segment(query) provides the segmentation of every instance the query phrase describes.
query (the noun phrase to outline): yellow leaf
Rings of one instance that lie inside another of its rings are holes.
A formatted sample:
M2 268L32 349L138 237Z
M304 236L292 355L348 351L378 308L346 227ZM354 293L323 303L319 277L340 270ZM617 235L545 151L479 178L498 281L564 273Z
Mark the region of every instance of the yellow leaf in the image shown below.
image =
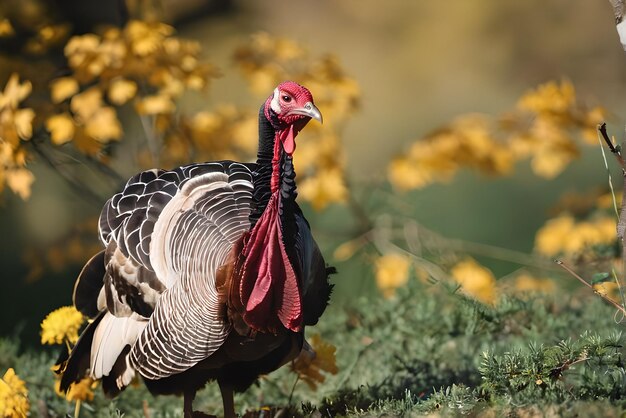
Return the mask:
M14 152L13 147L8 143L0 140L0 167L8 166L13 164L14 158Z
M556 286L553 280L547 279L542 279L536 278L527 273L522 273L516 277L515 282L515 290L519 292L533 292L550 293L555 292Z
M139 100L137 104L137 110L140 114L147 115L163 114L168 113L172 113L175 109L174 103L172 101L169 96L165 95L157 94L144 97L144 98Z
M258 146L258 141L257 136L258 125L257 121L258 117L250 116L234 124L232 128L233 142L240 149L248 154L254 154Z
M98 48L100 44L100 37L94 34L86 34L79 36L75 36L69 39L64 49L64 53L68 60L70 67L75 68L79 67L80 65L84 63L88 55L93 54Z
M541 85L534 90L528 92L518 101L518 107L523 110L531 111L537 113L544 113L562 114L575 104L576 100L574 87L571 82L564 80L559 84L551 81Z
M51 96L53 103L59 103L76 94L79 90L79 85L76 79L72 77L63 77L55 80L51 82Z
M572 159L572 155L560 151L556 149L552 149L541 152L535 155L535 156L531 161L531 167L534 173L547 179L551 179L555 177L565 169Z
M85 126L85 133L89 136L101 142L107 142L112 139L120 139L122 135L122 128L117 116L114 108L110 107L104 107L97 110L97 111L88 121Z
M464 292L484 303L493 303L495 300L495 287L496 281L492 272L479 264L474 260L470 258L460 262L453 267L451 271L452 276L461 286Z
M396 289L406 284L409 277L409 270L411 265L411 261L408 257L398 253L389 253L378 258L375 262L375 266L376 282L378 287L386 297L390 297L394 295Z
M6 85L4 90L0 95L0 108L9 107L14 108L31 93L32 85L29 81L19 84L19 76L17 73L13 73L10 77Z
M113 81L110 86L108 91L108 95L109 99L113 104L118 105L122 105L134 97L137 91L137 84L133 81L122 78L118 78Z
M363 246L366 241L362 238L358 238L343 243L337 247L333 253L334 259L338 261L345 261L351 258Z
M20 109L15 111L14 118L14 122L18 136L24 140L29 140L32 136L32 122L35 116L35 114L33 110L29 108L25 109Z
M298 188L299 194L302 198L310 202L315 210L321 210L330 204L343 202L347 199L348 192L344 182L342 174L340 170L336 169L327 169L317 173L315 176L305 178L300 184Z
M102 106L102 92L96 87L92 87L82 93L76 95L71 99L70 106L71 110L80 118L83 123L86 123Z
M403 191L422 188L435 181L437 174L424 165L420 165L416 162L410 160L407 158L402 157L392 160L388 167L388 178L391 184L396 188Z
M31 171L24 168L16 168L18 169L6 170L6 181L9 187L15 193L19 195L23 200L27 200L30 196L31 192L31 185L34 180L34 176Z
M572 234L575 223L573 217L566 215L562 215L550 220L542 227L537 231L535 239L535 249L540 253L547 256L553 256L558 254L563 251L566 242Z
M68 113L62 113L64 114L54 115L48 118L46 122L46 128L51 134L51 140L54 145L61 145L67 143L73 139L75 131L74 121Z
M0 20L0 38L13 36L15 32L11 23L7 18L5 18Z

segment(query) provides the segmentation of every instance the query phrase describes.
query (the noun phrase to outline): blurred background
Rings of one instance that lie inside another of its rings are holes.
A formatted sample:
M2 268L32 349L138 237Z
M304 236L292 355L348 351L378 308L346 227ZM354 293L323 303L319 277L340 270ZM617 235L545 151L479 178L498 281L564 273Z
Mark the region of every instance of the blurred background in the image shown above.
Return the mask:
M388 1L383 4L374 0L262 2L247 0L180 0L116 2L4 0L0 6L0 33L0 86L5 86L14 72L32 83L33 94L23 103L36 109L35 122L50 110L49 85L60 77L76 76L83 90L99 81L78 76L79 68L68 64L67 39L87 33L100 33L106 25L122 27L132 18L164 22L175 27L175 37L196 40L202 49L193 56L212 65L210 87L176 97L176 108L182 113L214 112L226 103L254 112L271 91L250 69L249 56L269 41L257 34L290 41L307 51L293 56L321 57L331 53L340 68L339 87L356 86L349 109L338 121L327 127L341 144L331 160L342 167L342 183L349 194L323 204L305 192L305 212L329 262L339 265L335 301L377 294L374 253L349 248L337 254L337 247L356 240L373 225L395 222L398 213L448 243L453 250L468 250L499 278L526 265L554 273L549 261L533 254L537 230L543 226L564 193L586 193L607 188L607 175L599 146L580 145L575 159L548 179L536 175L527 160L520 160L511 170L490 176L463 167L447 180L405 190L387 182L390 160L407 154L413 144L463 114L501 115L518 108L518 100L528 91L547 81L568 82L575 87L576 100L591 109L601 105L610 129L620 141L623 137L626 61L618 39L610 3L572 0L505 2L495 0L431 2ZM146 159L128 157L139 152L143 142L131 142L147 135L143 119L130 116L134 109L121 106L116 109L124 131L118 144L103 141L91 157L118 173L114 177L90 167L86 172L72 166L71 144L33 145L21 137L28 156L26 166L35 176L27 201L5 187L0 203L0 260L2 279L0 333L35 343L39 337L39 324L49 311L71 303L72 284L89 254L98 248L94 219L108 196L121 186L121 180L150 164ZM304 161L307 148L315 147L315 137L331 134L315 131L298 144ZM297 69L304 79L313 79L318 67ZM84 185L78 188L59 172L68 171ZM157 127L161 114L143 110ZM169 169L168 158L160 158L159 164ZM232 155L250 160L250 152ZM254 126L246 131L255 142ZM329 104L323 111L332 112L335 108ZM310 86L315 98L320 90Z

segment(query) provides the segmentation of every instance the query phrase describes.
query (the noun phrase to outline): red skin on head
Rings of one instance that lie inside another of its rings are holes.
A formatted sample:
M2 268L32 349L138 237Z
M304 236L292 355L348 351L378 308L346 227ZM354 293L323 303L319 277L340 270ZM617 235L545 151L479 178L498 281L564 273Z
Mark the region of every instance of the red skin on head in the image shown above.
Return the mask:
M304 107L308 102L313 103L313 97L308 89L292 81L285 81L278 85L273 94L267 100L265 104L265 116L273 123L273 119L270 115L270 109L273 109L281 126L274 126L278 130L282 130L298 121L303 121L302 125L298 126L300 131L310 118L299 114L290 114L291 110Z

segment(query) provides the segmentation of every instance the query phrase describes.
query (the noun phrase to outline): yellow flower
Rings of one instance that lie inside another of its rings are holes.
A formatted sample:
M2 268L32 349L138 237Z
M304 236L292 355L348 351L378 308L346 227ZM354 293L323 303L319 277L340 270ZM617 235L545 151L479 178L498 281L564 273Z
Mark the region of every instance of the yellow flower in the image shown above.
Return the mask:
M461 286L464 292L484 303L493 303L495 300L495 287L496 281L492 272L478 263L474 260L470 258L456 264L451 271L452 276Z
M51 116L47 119L45 125L51 136L51 142L56 145L61 145L70 141L71 141L75 133L75 126L74 121L68 113L63 113Z
M537 113L565 113L569 108L575 104L576 100L574 87L571 82L564 80L560 84L551 81L541 85L534 90L528 92L518 101L518 107L523 110L531 111Z
M547 279L542 279L536 278L527 273L522 273L516 277L514 286L516 291L521 292L531 292L552 293L556 288L554 281Z
M535 238L535 249L540 253L547 256L553 256L561 252L567 240L574 228L574 219L568 215L563 215L550 220L542 227L538 231Z
M137 91L137 85L134 81L125 79L120 77L112 81L109 87L108 91L108 95L109 99L113 104L118 105L122 105L135 96Z
M0 416L14 418L22 418L27 416L29 411L28 391L24 382L15 373L14 368L9 368L0 381Z
M298 374L301 379L306 382L309 387L314 390L317 388L317 384L325 382L325 377L322 372L333 374L337 374L338 370L336 365L335 346L323 340L319 334L314 334L310 340L310 347L312 351L304 349L300 355L292 362L291 367L294 372Z
M21 101L23 101L30 93L32 89L32 84L28 81L21 83L19 81L19 76L17 73L13 73L10 77L3 92L0 92L0 108L4 108L6 107L15 109Z
M80 89L79 84L75 78L71 77L61 77L51 82L50 86L51 90L51 98L53 103L59 103L69 98L77 93Z
M9 187L15 193L19 195L23 200L27 200L30 196L31 192L31 185L34 180L34 176L31 171L24 168L17 168L5 171L6 177L6 181Z
M298 188L298 192L300 197L310 202L315 210L321 210L330 204L344 202L347 197L347 189L344 183L341 170L332 168L328 168L317 173L312 177L308 177L301 181Z
M535 247L538 252L547 256L553 256L560 253L569 254L574 254L579 253L589 247L594 245L605 244L610 244L616 240L616 222L614 218L606 216L597 218L590 221L585 221L576 223L570 215L563 215L550 220L537 232L535 240Z
M77 383L73 383L70 387L67 393L60 392L60 379L57 379L55 383L55 391L59 396L64 397L69 401L92 401L94 398L94 394L93 389L97 386L97 382L88 377L86 377Z
M41 324L42 331L41 334L41 340L42 344L61 344L67 341L72 344L76 343L78 339L78 331L84 321L83 315L72 306L64 306L48 314Z
M389 253L378 258L375 262L375 266L376 282L379 288L387 298L393 296L397 288L406 284L408 280L411 263L410 259L406 256L396 253Z

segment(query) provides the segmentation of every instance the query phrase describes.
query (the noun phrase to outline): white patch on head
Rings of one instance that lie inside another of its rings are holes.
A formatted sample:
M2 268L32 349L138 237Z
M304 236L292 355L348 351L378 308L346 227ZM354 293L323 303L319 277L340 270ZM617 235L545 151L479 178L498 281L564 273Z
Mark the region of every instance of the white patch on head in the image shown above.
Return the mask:
M277 114L280 114L281 110L279 102L279 92L280 94L278 87L274 89L274 94L270 104L271 109Z

